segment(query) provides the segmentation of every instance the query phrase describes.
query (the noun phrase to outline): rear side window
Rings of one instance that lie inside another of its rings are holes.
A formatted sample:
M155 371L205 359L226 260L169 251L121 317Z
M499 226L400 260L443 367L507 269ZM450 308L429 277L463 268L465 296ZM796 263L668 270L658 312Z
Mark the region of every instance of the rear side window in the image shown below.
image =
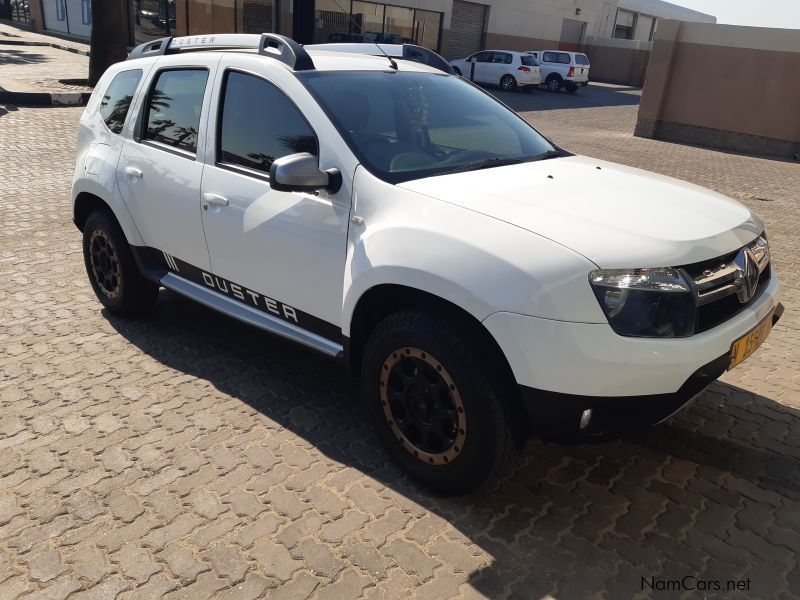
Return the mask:
M587 56L583 54L575 54L575 63L578 65L590 65L589 60Z
M521 64L525 66L536 66L539 64L538 63L534 57L530 55L522 55L521 58Z
M205 69L163 70L158 76L149 96L146 117L145 139L163 143L192 153L196 152L198 132L204 93L209 72Z
M293 103L277 88L263 79L234 71L229 71L226 80L218 137L218 161L225 164L242 167L268 174L272 163L275 159L291 154L302 152L318 154L316 135Z
M495 52L493 56L493 63L504 64L511 64L513 60L513 56L509 53L505 53Z
M556 52L543 52L543 59L545 62L565 64L570 64L571 62L570 55L566 53Z
M137 69L119 72L113 79L107 89L101 101L99 111L101 116L109 130L117 134L121 133L134 94L142 75L142 70Z

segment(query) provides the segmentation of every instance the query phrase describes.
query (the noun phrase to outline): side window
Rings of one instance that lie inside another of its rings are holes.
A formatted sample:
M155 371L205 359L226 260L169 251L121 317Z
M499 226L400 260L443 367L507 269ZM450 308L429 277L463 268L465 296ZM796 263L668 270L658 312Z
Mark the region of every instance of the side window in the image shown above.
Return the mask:
M544 52L542 58L543 62L557 62L556 59L556 53L552 52Z
M142 75L142 70L136 69L120 72L115 76L106 90L99 107L99 112L109 130L117 134L121 133L134 94Z
M569 54L565 53L558 53L558 62L562 64L571 64L571 59Z
M146 115L144 138L166 144L192 153L196 152L197 140L202 104L209 71L202 69L185 69L183 70L167 70L159 73L149 96Z
M513 56L512 55L507 53L503 53L502 55L504 64L512 64L513 60Z
M313 131L292 102L272 84L260 78L230 70L226 77L218 133L217 161L223 163L268 173L274 160L286 155L302 152L318 154L317 140Z
M481 52L475 55L476 59L476 62L480 62L485 63L491 62L492 60L493 53L491 52Z

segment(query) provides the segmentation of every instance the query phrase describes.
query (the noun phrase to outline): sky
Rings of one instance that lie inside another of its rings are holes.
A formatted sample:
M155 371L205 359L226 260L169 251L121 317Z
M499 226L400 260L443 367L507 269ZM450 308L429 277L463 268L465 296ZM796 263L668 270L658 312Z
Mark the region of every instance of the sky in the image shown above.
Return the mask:
M740 25L800 29L800 0L667 0L672 3L702 12L716 16L718 23Z

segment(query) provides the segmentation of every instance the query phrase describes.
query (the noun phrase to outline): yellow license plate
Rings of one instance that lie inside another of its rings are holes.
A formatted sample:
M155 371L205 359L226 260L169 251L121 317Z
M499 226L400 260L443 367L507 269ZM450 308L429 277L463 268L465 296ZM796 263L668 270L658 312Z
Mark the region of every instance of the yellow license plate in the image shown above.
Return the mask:
M730 361L728 370L731 370L752 355L768 336L772 328L772 320L773 316L771 312L757 325L746 334L732 343L730 351Z

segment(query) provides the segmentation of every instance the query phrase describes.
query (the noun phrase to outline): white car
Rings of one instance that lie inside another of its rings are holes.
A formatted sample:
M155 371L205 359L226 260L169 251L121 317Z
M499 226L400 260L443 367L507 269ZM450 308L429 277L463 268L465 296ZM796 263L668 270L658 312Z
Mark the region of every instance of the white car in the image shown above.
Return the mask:
M540 69L536 60L528 52L522 52L499 50L485 50L476 53L466 58L450 61L451 65L457 74L471 81L478 83L495 85L507 91L520 90L532 90L542 83Z
M451 74L410 60L304 48L284 37L266 34L162 39L135 48L129 60L113 66L103 75L81 118L73 190L73 220L82 233L86 271L99 301L113 314L138 315L153 309L162 286L232 317L330 356L360 377L365 407L390 454L412 475L442 492L464 493L498 475L530 433L590 440L662 421L754 351L783 312L762 222L740 203L692 184L563 151L485 91Z
M569 93L574 93L580 87L589 85L590 62L586 54L559 50L541 50L539 51L529 51L540 66L542 80L549 90L556 92L563 88Z

